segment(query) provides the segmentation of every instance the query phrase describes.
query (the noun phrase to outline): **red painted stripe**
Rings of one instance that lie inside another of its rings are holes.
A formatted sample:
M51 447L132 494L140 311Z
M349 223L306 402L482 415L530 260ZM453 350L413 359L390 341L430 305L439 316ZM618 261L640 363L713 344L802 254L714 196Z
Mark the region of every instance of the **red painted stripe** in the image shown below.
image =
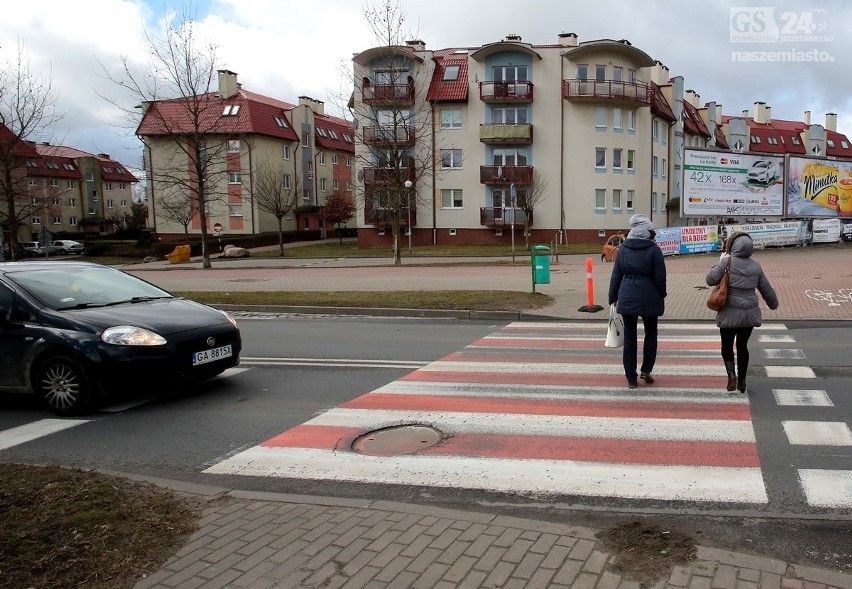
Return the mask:
M526 364L535 363L560 363L583 364L609 364L622 365L621 353L605 355L589 356L564 355L560 356L530 355L483 354L476 352L458 351L440 359L440 361L481 362L520 363ZM720 374L723 369L720 358L706 358L674 357L665 359L665 365L710 365L719 366Z
M552 340L511 338L507 339L483 337L471 346L502 348L525 348L580 349L588 349L596 347L603 348L604 333L600 339L572 340ZM667 341L659 340L657 349L664 350L720 350L720 341L691 341L687 340L677 341Z
M588 374L545 374L478 372L442 372L420 369L398 379L404 381L462 383L507 384L525 384L534 385L539 384L569 386L604 386L626 390L627 385L625 377L620 375ZM640 384L640 388L652 388L656 387L692 389L697 388L718 388L721 396L724 392L725 380L720 376L663 376L655 374L655 383L651 385Z
M626 440L528 435L474 434L456 434L448 437L436 446L416 451L415 455L453 455L480 458L565 460L622 464L644 464L690 466L760 468L755 443L687 441ZM352 443L357 437L367 432L353 428L305 425L301 425L265 442L260 445L269 448L311 448L350 452Z
M614 400L608 401L524 399L476 397L457 397L434 395L412 395L369 393L340 406L349 409L458 412L568 416L657 418L666 419L751 420L750 407L746 404L712 404Z

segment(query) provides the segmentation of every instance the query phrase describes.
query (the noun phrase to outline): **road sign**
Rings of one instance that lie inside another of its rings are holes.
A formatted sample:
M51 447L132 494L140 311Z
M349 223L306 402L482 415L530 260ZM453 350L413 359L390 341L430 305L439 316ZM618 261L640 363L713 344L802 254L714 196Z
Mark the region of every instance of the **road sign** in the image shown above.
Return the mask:
M223 225L218 222L213 225L213 229L215 233L219 234L222 233L223 229Z

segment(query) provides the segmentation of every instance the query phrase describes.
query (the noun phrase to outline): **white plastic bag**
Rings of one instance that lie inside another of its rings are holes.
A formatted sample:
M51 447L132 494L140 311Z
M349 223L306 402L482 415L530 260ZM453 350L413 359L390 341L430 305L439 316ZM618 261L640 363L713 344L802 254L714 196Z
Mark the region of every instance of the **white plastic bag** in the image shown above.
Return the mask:
M607 334L605 342L605 347L616 348L624 346L624 336L623 321L620 315L617 313L615 304L610 306Z

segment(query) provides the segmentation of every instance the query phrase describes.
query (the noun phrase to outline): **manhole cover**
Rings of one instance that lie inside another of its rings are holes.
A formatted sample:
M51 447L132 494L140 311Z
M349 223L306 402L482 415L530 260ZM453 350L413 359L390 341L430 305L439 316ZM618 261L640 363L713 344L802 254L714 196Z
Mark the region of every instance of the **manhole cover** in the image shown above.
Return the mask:
M433 427L421 425L401 425L381 429L370 432L359 437L352 443L352 449L356 452L367 455L376 456L391 456L403 454L409 454L438 444L442 439L442 433Z

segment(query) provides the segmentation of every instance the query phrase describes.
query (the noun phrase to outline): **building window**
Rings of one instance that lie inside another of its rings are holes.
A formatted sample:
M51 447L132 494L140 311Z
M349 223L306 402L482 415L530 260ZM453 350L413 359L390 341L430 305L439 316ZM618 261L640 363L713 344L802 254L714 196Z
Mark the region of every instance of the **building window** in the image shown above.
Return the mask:
M613 68L613 72L612 79L615 81L622 81L623 79L623 68L620 66L614 66Z
M524 107L500 107L492 109L491 120L491 124L526 124L528 121L528 109Z
M66 188L71 189L75 188L76 186L76 181L74 180L68 180L66 183Z
M105 192L106 191L112 191L113 187L112 183L110 182L106 182L104 185Z
M448 65L444 70L443 81L456 81L459 77L460 65Z
M659 121L653 119L652 124L652 137L655 142L659 142Z
M755 144L760 144L760 137L758 136L753 136L755 135L751 136L751 142Z
M59 186L59 182L58 179L51 179L50 182L50 186L53 187L57 187Z
M34 217L36 216L32 217L32 224L35 225L39 225L41 224L41 220L40 217Z
M126 207L127 205L127 200L123 199L120 202L120 206L122 207Z
M70 171L74 171L74 169L75 169L73 165L68 163L63 164L63 166L64 169Z
M661 192L660 197L659 206L659 210L660 212L664 212L666 204L667 204L666 194Z
M458 209L463 208L463 200L462 196L463 192L462 189L441 189L441 206L445 209Z
M628 131L635 131L635 110L627 110L627 127Z
M57 197L54 197L52 200L52 204L55 205L61 205L61 199Z
M657 194L656 192L652 192L651 199L651 209L652 211L657 210Z
M635 191L633 190L628 190L627 193L626 207L629 211L634 209L635 195Z
M90 169L86 171L86 180L90 182L94 182L94 174L93 170Z
M306 131L302 133L302 146L305 147L309 147L310 143L310 136L309 132Z
M352 185L351 181L347 181L346 186L346 190L347 192L351 192L352 190Z
M229 184L240 184L241 182L241 173L239 172L228 172L228 180Z
M613 128L617 130L622 130L623 126L622 117L622 110L619 108L613 108Z
M595 112L595 124L596 128L601 129L605 129L607 126L607 111L606 107L596 107Z
M627 155L627 171L635 171L635 150L628 150Z
M462 167L462 149L441 149L441 168L446 169L453 168L457 169Z
M72 207L76 207L76 199L74 198L69 198L68 201L68 206Z
M119 189L121 190L125 190L127 187L126 183L122 182L120 183L119 184Z
M462 109L443 109L440 114L441 126L442 129L457 129L462 128Z
M333 191L338 191L340 186L339 184L339 180L337 179L333 179L332 183L332 187Z
M658 156L653 156L652 159L652 176L657 177L659 173L659 160Z
M107 208L111 209L114 208L114 201L111 199L107 199L106 204Z
M595 148L595 167L598 169L606 169L606 148Z
M37 163L35 160L27 159L26 162L26 166L32 168L37 168Z
M291 183L290 174L284 174L282 180L282 187L285 189L290 189L291 187Z
M33 187L37 187L39 184L39 182L37 178L30 178L29 181L29 186Z
M588 80L588 64L578 64L577 67L576 78L579 80Z
M325 152L320 152L318 155L319 165L325 165Z
M345 164L347 167L351 167L351 156L349 156L347 155L345 159Z
M794 145L800 145L800 141L798 136L791 136L791 140Z
M606 189L595 189L595 208L599 210L606 210Z
M285 119L281 116L274 116L274 119L277 125L281 128L287 128L288 126Z
M325 178L320 178L319 181L320 187L320 191L325 192L327 191L327 179Z
M776 138L772 137L768 137L767 139L767 143L771 145L776 145L777 143L777 142Z
M72 216L70 217L69 218L69 225L72 226L77 226L77 218L76 216Z
M231 204L233 205L229 205L229 216L232 217L240 217L240 218L244 216L243 212L242 205L235 205Z
M224 110L223 108L222 116L235 116L238 114L241 105L225 105Z
M667 160L664 158L662 158L661 163L661 174L663 178L667 178Z
M282 147L282 159L286 160L290 160L290 147L289 145L285 145L283 146Z
M61 225L62 222L61 217L53 216L52 220L54 225Z
M228 140L227 147L227 151L231 153L238 152L240 152L240 148L241 148L239 140Z
M834 141L829 139L827 142L828 147L833 148L835 147Z
M622 158L623 150L620 148L614 148L613 151L613 168L618 170L622 170Z
M338 165L339 163L339 157L337 153L333 153L332 156L332 164L334 165Z
M620 210L622 206L621 200L622 196L622 189L613 189L612 206L614 210Z
M595 81L606 81L606 65L597 64L595 67Z
M88 212L89 215L91 216L95 215L95 210L93 207L89 207Z

